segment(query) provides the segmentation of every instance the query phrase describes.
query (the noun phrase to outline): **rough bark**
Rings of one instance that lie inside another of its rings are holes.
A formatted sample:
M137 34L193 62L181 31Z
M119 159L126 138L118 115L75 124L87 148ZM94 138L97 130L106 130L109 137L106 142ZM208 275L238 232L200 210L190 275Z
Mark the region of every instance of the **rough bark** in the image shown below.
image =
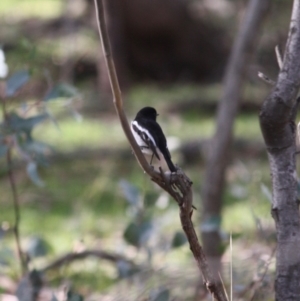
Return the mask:
M220 257L222 254L220 232L222 202L222 198L225 182L224 178L232 143L233 127L234 120L238 110L246 65L253 50L261 22L269 6L270 0L251 0L247 8L244 19L236 38L226 70L224 80L224 90L217 113L217 122L216 131L211 144L203 186L202 196L203 202L203 216L201 230L204 250L210 260L215 276L220 269Z
M260 123L267 150L270 166L272 178L272 190L273 194L272 207L272 215L276 225L277 241L275 293L277 301L300 300L300 220L298 207L297 192L296 158L295 159L296 149L295 141L296 133L295 118L297 109L296 98L300 85L300 0L294 0L293 9L290 25L290 29L284 57L282 69L280 70L276 84L271 92L264 101L260 114Z

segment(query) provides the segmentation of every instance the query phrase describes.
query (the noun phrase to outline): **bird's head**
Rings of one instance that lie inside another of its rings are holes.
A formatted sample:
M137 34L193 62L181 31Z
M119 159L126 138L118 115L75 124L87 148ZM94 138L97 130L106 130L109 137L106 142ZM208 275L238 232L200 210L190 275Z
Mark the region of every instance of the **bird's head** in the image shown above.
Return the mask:
M138 112L136 117L138 117L150 119L155 121L157 116L159 115L153 107L145 107L143 108Z

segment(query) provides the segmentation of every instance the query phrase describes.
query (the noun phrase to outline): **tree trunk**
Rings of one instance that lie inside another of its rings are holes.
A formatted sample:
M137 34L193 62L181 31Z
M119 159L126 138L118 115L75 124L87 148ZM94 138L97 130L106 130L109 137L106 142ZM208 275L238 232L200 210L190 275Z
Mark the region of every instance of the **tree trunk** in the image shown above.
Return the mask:
M293 9L290 25L290 29L284 57L282 69L280 70L276 84L271 92L264 102L260 114L260 120L261 128L267 149L272 177L272 188L273 192L272 207L272 215L276 224L277 242L275 292L277 301L296 301L300 300L300 221L297 194L296 153L296 128L295 121L297 105L295 101L300 85L300 0L294 0Z
M201 228L202 239L205 252L211 264L216 279L219 279L218 273L221 269L220 260L222 253L220 232L222 201L222 197L224 189L224 179L232 142L233 125L238 109L244 76L246 66L249 60L249 56L253 51L254 46L261 22L269 6L270 0L250 0L247 8L244 19L237 36L229 60L225 74L224 81L224 88L223 93L217 113L217 122L216 131L211 143L206 170L206 174L204 179L202 196L203 202L203 214Z

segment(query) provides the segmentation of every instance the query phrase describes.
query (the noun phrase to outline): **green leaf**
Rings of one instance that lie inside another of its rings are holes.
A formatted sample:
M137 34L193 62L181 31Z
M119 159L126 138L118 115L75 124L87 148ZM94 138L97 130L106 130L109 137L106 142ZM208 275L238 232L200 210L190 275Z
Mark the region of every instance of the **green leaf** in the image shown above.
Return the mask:
M49 246L49 245L43 238L35 236L36 237L31 237L28 243L27 250L27 252L30 257L30 258L34 258L46 256L49 252L50 247Z
M17 91L19 89L28 82L28 81L30 77L29 72L26 70L22 70L15 73L10 77L8 79L6 83L6 96L9 97L13 96Z
M146 193L144 199L144 203L145 207L149 208L150 206L150 208L154 206L158 198L158 196L156 192L151 191Z
M137 247L139 247L143 245L147 242L152 231L152 226L151 222L147 221L145 221L140 224L133 222L130 223L125 230L123 236L124 238L128 243Z
M8 117L8 127L13 131L18 133L19 132L23 132L29 135L34 127L39 124L45 120L49 118L48 114L42 114L32 117L24 119L15 113L11 113Z
M140 234L139 227L134 223L130 223L125 230L123 236L124 238L128 243L137 247L139 247L139 239Z
M37 164L45 166L49 165L48 164L47 156L48 156L54 153L54 151L52 147L47 144L42 142L29 139L23 143L22 142L21 147L23 151L31 156Z
M176 232L173 238L172 243L172 248L176 248L180 247L185 244L186 244L187 240L187 239L184 233L180 231L179 231L177 232Z
M40 178L38 174L37 167L37 163L34 161L32 161L27 164L26 170L29 177L32 181L32 182L38 186L42 187L46 185L45 184Z
M73 86L65 83L61 83L53 87L53 89L47 93L45 97L44 96L44 101L54 100L60 98L71 98L79 95L79 93L77 89Z
M150 300L153 301L168 301L170 298L170 293L168 289L161 289L160 291L152 293L150 293Z
M73 292L70 290L69 292L68 290L67 297L66 301L84 301L83 297L82 296L78 294Z

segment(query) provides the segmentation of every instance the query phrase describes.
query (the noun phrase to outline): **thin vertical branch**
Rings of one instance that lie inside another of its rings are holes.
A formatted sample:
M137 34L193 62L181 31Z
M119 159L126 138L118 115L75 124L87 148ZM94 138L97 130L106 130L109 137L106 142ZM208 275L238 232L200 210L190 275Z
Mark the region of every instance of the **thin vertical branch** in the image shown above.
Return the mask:
M20 262L21 270L22 274L25 274L28 270L27 264L24 257L21 245L20 238L19 226L20 224L20 208L19 201L15 179L13 171L12 157L11 148L11 142L7 140L8 148L6 155L6 158L8 170L8 173L9 181L11 189L13 201L14 215L15 219L13 229L14 236L15 238L18 255ZM2 99L2 109L4 122L7 123L8 119L8 116L6 106L6 101L4 96Z
M12 160L11 149L10 147L7 151L6 157L8 169L8 175L13 198L13 203L15 219L13 230L16 242L17 250L21 266L22 275L23 274L28 271L27 266L25 259L23 255L24 254L22 250L20 239L19 224L20 226L20 211L19 200L14 176L13 171Z

